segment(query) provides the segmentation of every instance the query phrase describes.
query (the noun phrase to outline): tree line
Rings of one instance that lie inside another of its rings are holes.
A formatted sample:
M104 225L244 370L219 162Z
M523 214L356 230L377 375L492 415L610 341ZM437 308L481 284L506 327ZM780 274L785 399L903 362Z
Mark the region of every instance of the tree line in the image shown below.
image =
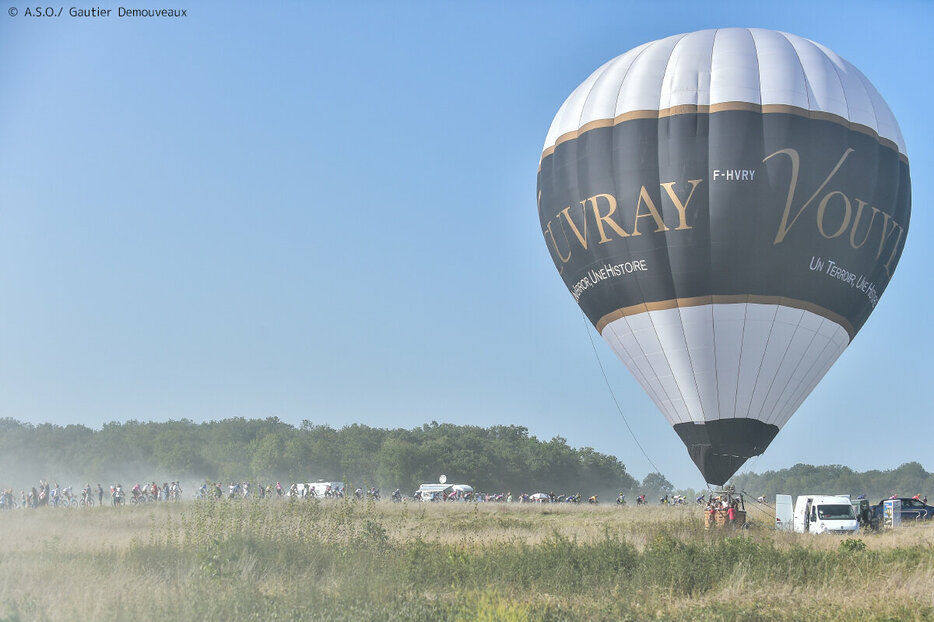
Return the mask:
M75 486L90 482L176 480L291 482L322 479L410 492L423 482L435 482L442 473L452 482L467 483L482 491L555 491L559 494L583 491L634 491L641 485L615 456L600 453L589 447L573 448L560 436L544 442L529 434L526 427L511 425L484 427L431 423L412 429L387 429L355 424L337 429L304 421L298 428L274 417L261 420L238 418L198 423L187 420L160 422L109 422L97 430L81 425L28 424L10 418L0 419L0 480L6 485L21 486L40 478L61 480Z
M758 474L750 473L735 476L731 482L736 488L757 496L762 494L773 500L775 494L790 494L794 495L814 493L849 494L854 497L864 494L874 503L893 495L908 497L919 494L934 498L934 473L928 473L919 462L907 462L895 469L885 470L870 470L859 472L843 465L830 465L816 466L799 463L790 468Z
M562 436L540 441L523 426L505 425L485 427L432 423L411 429L387 429L358 424L337 428L305 421L297 427L273 417L264 419L235 418L198 423L188 420L157 422L113 422L96 429L81 425L29 424L9 418L0 419L0 485L27 486L41 478L68 484L187 480L292 482L322 479L410 492L423 482L435 482L440 474L487 492L613 493L644 494L654 503L660 495L675 492L692 495L693 490L677 490L661 473L649 473L641 482L632 477L618 458L589 448L572 448ZM857 472L846 466L799 464L784 470L739 474L730 483L740 490L774 499L776 493L802 494L807 492L865 494L874 501L890 496L934 495L934 476L914 461L894 469Z

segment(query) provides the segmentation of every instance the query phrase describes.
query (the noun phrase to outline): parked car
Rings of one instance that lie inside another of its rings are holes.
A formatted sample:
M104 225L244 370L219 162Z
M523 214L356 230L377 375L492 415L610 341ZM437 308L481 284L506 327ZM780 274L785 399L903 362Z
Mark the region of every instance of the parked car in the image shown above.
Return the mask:
M901 521L929 520L934 518L934 506L927 505L922 500L915 498L898 498L901 502ZM873 520L878 521L882 519L884 502L889 499L882 499L877 506L873 506Z

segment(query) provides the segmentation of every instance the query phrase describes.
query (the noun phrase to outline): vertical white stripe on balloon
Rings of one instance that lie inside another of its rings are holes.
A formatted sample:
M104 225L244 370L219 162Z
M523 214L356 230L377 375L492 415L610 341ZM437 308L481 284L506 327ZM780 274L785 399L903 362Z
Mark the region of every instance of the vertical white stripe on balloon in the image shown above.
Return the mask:
M656 103L657 109L665 109L682 105L708 105L710 100L711 56L713 41L717 31L709 30L698 32L680 39L670 54L661 85L660 94Z
M711 74L709 103L734 101L760 104L760 81L756 45L751 33L745 29L725 29L718 32L712 49L710 74Z

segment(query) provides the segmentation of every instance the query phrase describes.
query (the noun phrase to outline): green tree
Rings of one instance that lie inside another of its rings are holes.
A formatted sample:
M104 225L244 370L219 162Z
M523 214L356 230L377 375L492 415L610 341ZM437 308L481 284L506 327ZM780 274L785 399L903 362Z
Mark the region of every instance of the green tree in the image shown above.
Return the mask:
M674 489L673 485L669 482L665 476L658 472L653 472L646 475L641 484L641 491L649 500L672 493Z
M390 437L381 446L378 457L378 477L380 482L386 482L409 493L417 488L421 478L425 476L422 467L426 459L422 451L416 444L397 437Z

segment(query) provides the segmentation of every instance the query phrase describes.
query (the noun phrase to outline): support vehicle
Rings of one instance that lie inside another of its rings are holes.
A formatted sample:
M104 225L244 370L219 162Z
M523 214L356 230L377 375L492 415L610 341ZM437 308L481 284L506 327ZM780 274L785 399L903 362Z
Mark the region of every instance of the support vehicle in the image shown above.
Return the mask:
M859 531L859 523L848 495L823 495L811 494L798 496L792 508L790 495L776 495L776 528L799 533L853 533Z

